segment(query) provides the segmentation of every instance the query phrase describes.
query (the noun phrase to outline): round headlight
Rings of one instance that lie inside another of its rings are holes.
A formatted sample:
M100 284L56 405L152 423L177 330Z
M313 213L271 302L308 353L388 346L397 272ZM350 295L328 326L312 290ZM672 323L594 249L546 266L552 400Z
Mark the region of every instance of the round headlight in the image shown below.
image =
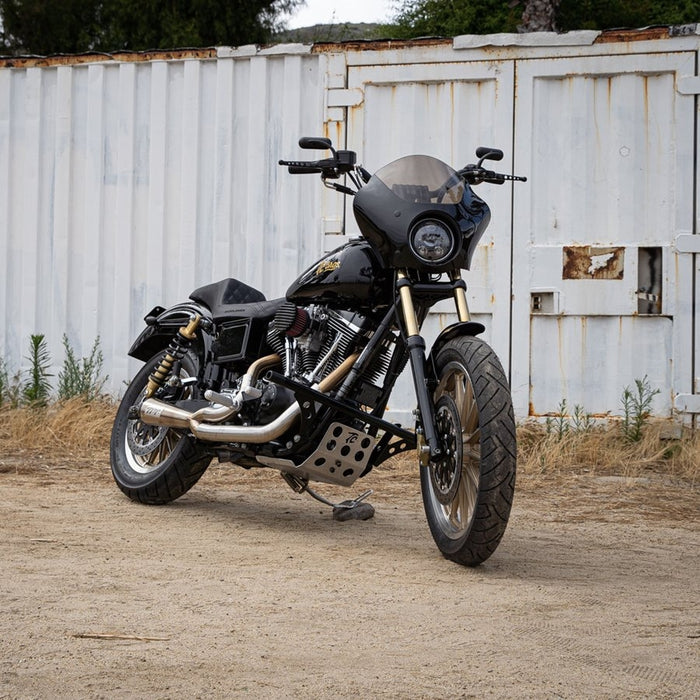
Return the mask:
M409 243L412 251L419 259L427 264L440 264L451 257L455 248L455 235L451 228L444 222L434 219L426 219L417 223L409 233Z

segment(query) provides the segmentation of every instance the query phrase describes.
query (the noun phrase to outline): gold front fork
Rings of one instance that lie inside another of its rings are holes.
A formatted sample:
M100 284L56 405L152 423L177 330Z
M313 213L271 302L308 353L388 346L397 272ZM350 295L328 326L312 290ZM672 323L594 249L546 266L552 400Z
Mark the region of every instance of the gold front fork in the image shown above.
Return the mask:
M466 297L466 285L462 284L454 289L454 298L458 317L460 322L467 322L471 320ZM457 270L450 273L451 282L456 282L461 281L461 272Z
M410 286L406 284L399 287L399 293L401 301L404 320L407 333L408 336L415 336L419 334L419 329L411 292ZM407 275L403 272L399 270L397 277L399 281L407 279Z

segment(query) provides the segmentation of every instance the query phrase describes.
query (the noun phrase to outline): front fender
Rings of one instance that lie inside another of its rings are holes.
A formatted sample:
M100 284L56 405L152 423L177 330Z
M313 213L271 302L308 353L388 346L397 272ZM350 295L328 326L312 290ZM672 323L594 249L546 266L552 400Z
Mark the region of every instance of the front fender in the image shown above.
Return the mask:
M485 326L480 323L471 321L460 322L450 325L441 332L436 339L431 348L427 364L428 370L432 378L436 378L435 363L435 359L442 348L446 343L454 338L462 336L477 336L485 331Z
M211 320L211 314L208 309L199 304L191 302L185 302L166 309L162 307L154 307L144 318L147 325L134 342L129 350L128 355L145 362L159 352L167 347L181 326L185 326L193 315L197 314L205 319ZM208 336L198 331L196 343L200 345L202 350L206 349Z

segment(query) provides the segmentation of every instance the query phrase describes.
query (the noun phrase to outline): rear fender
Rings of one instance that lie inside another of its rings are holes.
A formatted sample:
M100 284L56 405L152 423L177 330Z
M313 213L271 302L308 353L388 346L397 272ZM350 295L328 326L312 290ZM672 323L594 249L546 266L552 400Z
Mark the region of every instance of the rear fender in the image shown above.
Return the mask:
M168 346L175 335L181 327L186 326L192 316L196 314L207 320L211 321L211 314L209 310L198 304L191 302L186 302L167 309L156 306L143 318L147 325L134 342L129 350L128 355L145 362ZM209 333L203 333L200 327L197 332L197 337L194 343L198 349L197 353L203 356L209 348L210 338Z

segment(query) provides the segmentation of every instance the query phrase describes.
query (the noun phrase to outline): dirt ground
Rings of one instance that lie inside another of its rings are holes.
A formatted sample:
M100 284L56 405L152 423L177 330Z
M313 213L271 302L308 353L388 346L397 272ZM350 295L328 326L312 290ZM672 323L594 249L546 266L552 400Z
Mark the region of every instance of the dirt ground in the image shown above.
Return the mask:
M113 485L104 456L95 461L0 455L0 698L336 698L340 697L437 698L696 698L700 696L700 561L697 493L660 479L580 476L567 480L522 481L505 538L495 555L478 569L462 568L442 558L433 544L423 515L417 478L401 465L371 474L356 489L372 488L376 517L366 522L334 522L325 506L290 491L274 471L251 472L213 465L192 492L168 507L146 507L129 502ZM340 501L352 494L318 489Z

